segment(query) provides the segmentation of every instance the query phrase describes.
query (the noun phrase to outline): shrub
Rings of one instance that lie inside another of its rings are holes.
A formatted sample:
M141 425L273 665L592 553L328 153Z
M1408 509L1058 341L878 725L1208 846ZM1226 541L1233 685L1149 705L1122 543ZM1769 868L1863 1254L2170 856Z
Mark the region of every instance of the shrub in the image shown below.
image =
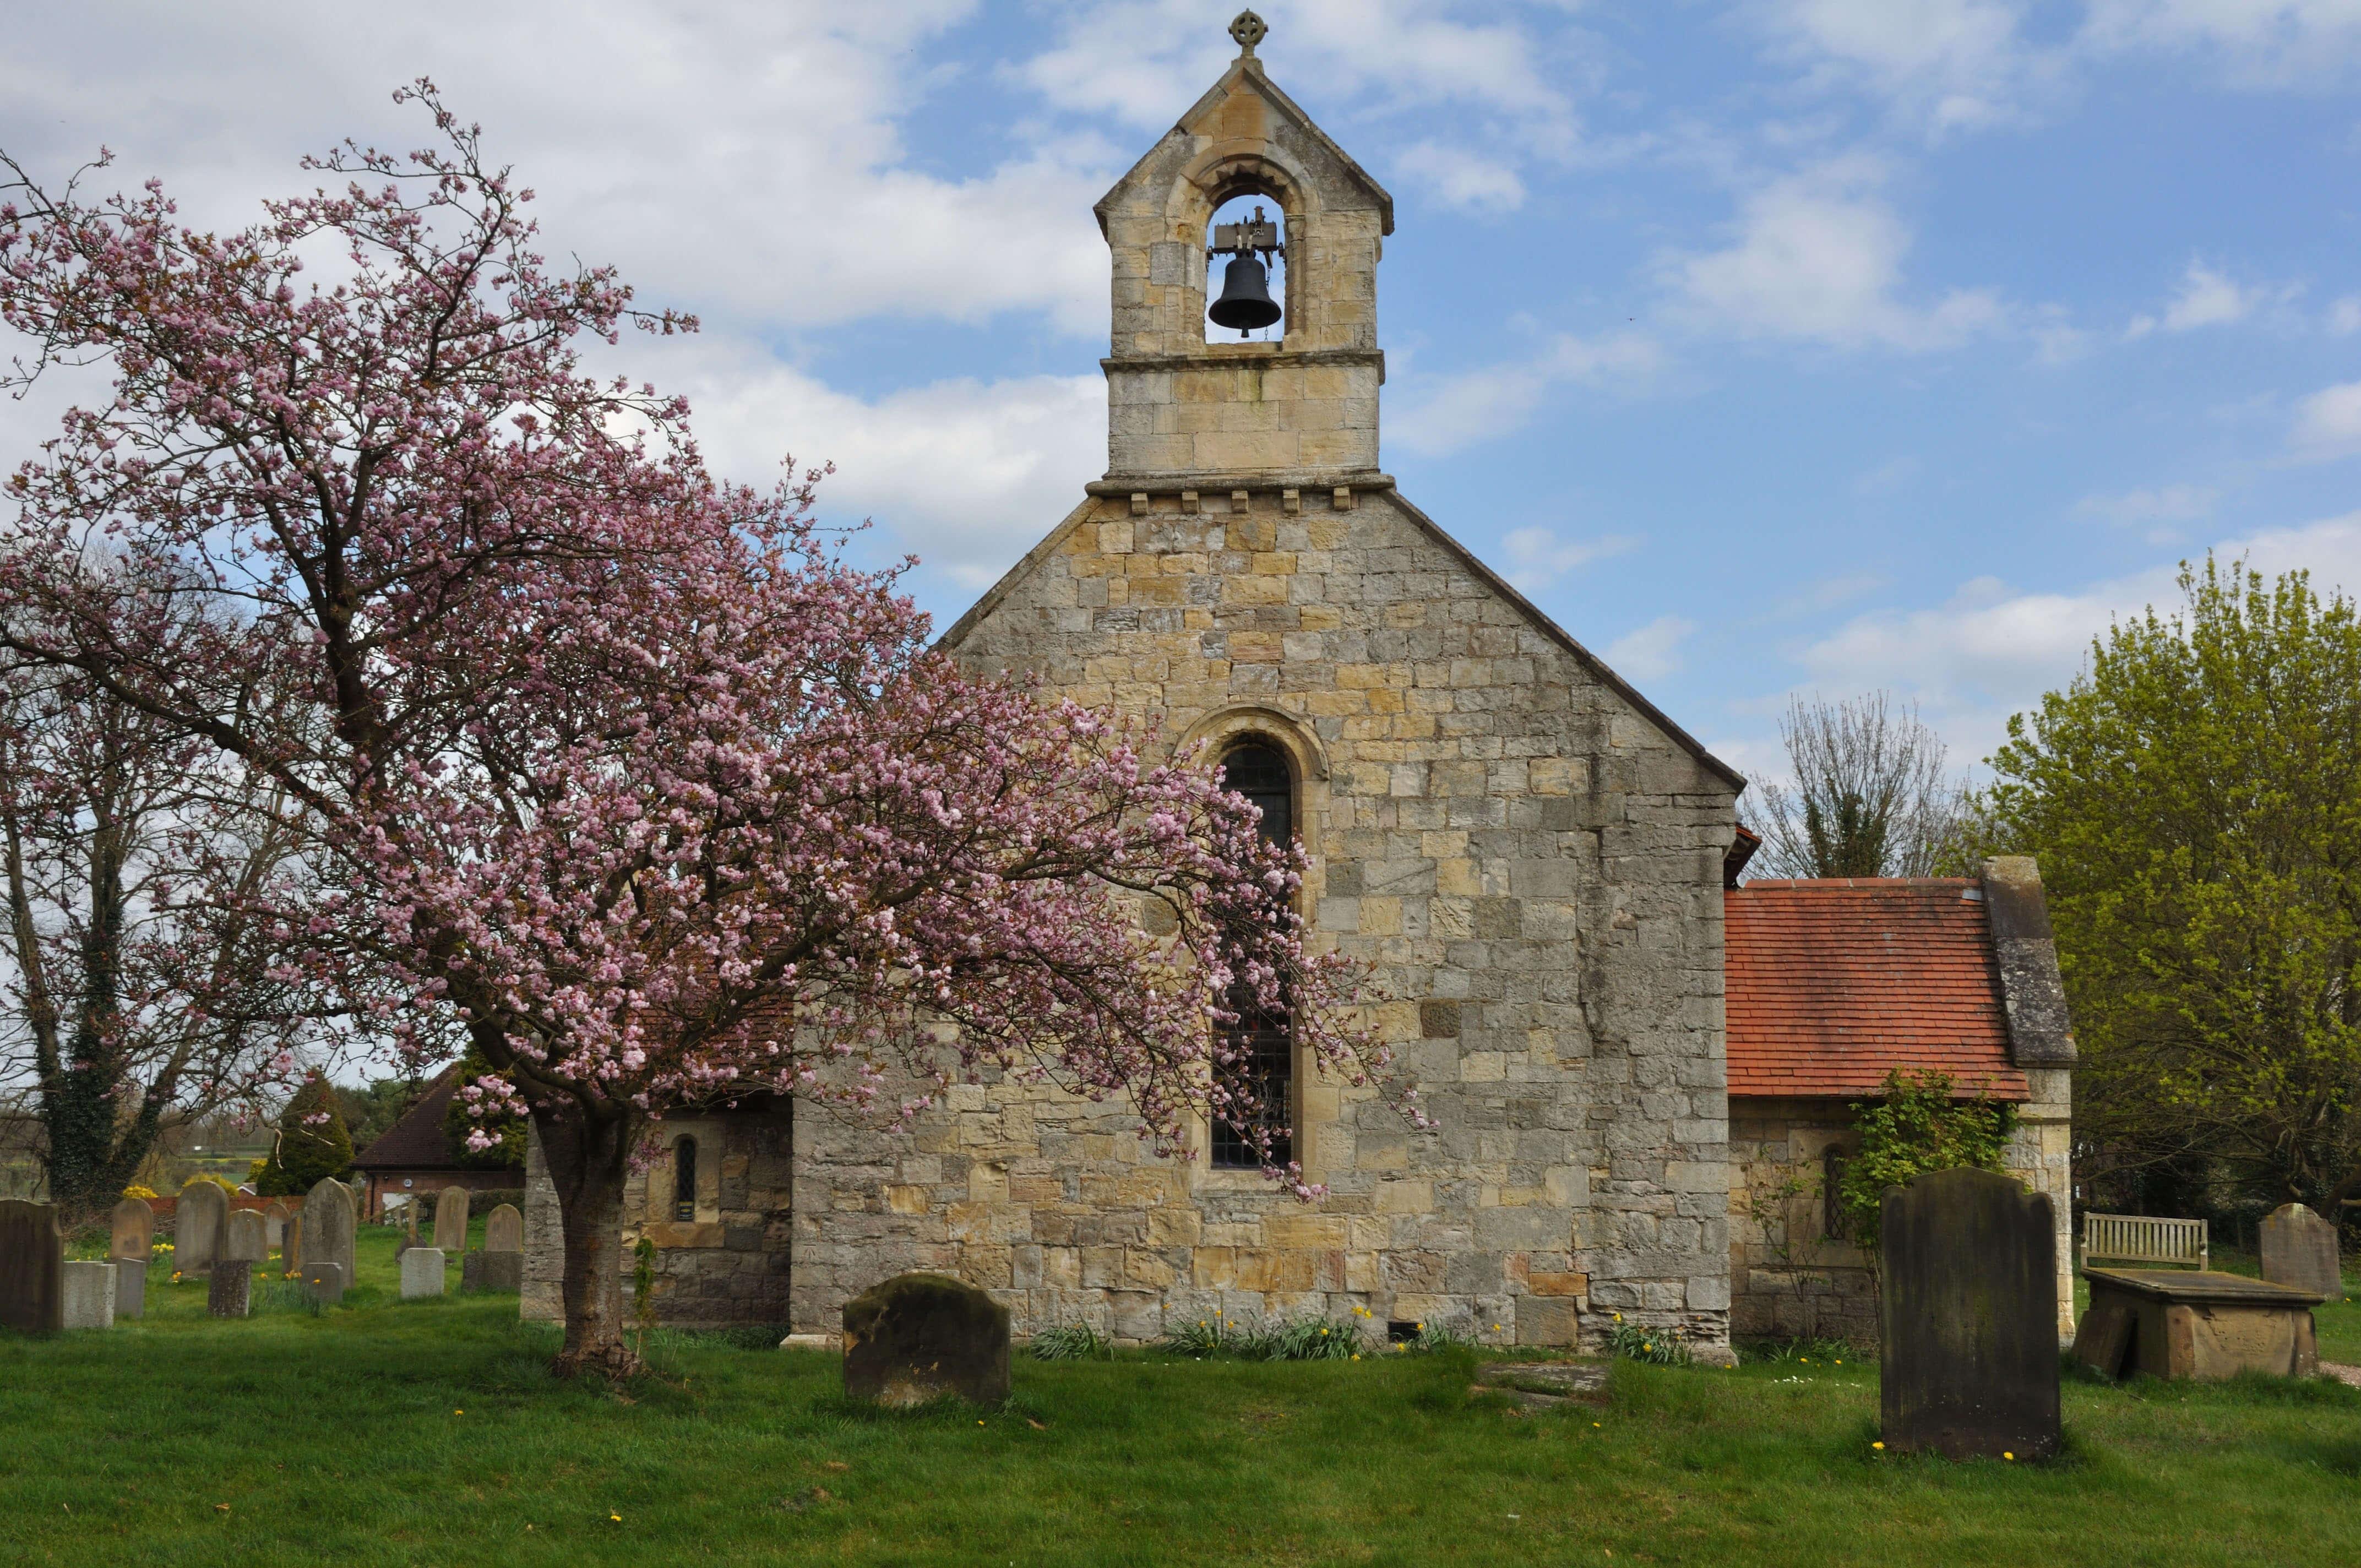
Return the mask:
M152 1201L160 1196L152 1189L145 1185L134 1184L126 1188L122 1194L122 1198L144 1201Z
M1055 1326L1040 1331L1032 1336L1027 1348L1032 1356L1041 1361L1112 1360L1113 1343L1089 1324L1078 1322Z
M1608 1335L1608 1347L1614 1356L1661 1365L1686 1365L1691 1362L1690 1352L1676 1330L1626 1324L1618 1313Z
M1903 1185L1927 1172L1962 1168L1995 1169L2015 1124L2015 1107L1978 1096L1970 1102L1954 1099L1952 1079L1938 1071L1905 1075L1899 1068L1888 1072L1878 1101L1853 1105L1861 1143L1844 1165L1837 1194L1849 1237L1876 1264L1883 1197L1887 1189Z
M304 1080L280 1116L272 1154L259 1165L254 1182L257 1193L267 1196L291 1196L308 1193L322 1179L345 1177L352 1166L353 1149L337 1096L324 1079L316 1075Z

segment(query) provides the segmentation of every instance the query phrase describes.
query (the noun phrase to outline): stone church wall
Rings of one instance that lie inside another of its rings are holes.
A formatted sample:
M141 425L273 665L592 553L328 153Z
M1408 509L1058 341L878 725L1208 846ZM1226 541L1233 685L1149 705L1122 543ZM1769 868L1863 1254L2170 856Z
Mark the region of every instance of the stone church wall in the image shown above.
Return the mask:
M1139 1340L1184 1317L1368 1308L1378 1320L1454 1320L1488 1340L1555 1345L1594 1337L1606 1311L1683 1331L1710 1351L1727 1342L1730 1250L1722 1019L1721 861L1732 835L1732 789L1383 488L1290 500L1267 487L1247 497L1112 496L1087 503L949 637L976 667L1038 671L1054 693L1161 720L1168 737L1268 736L1297 758L1314 932L1375 963L1381 1027L1440 1129L1413 1133L1381 1102L1299 1075L1298 1142L1309 1176L1332 1194L1311 1207L1271 1192L1256 1174L1149 1158L1124 1109L1006 1085L962 1086L911 1132L889 1136L807 1111L797 1135L796 1325L831 1331L844 1299L904 1267L939 1268L968 1278L1010 1304L1021 1330L1078 1319Z

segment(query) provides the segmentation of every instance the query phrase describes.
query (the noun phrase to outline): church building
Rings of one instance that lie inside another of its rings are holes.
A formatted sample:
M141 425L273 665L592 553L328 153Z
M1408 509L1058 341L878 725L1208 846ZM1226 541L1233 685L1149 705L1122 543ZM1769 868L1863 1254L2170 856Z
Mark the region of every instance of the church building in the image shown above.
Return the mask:
M1446 1323L1489 1343L1595 1346L1614 1317L1675 1334L1704 1360L1730 1358L1734 1289L1762 1260L1733 1249L1732 1206L1764 1167L1820 1158L1810 1095L1749 1122L1753 1166L1734 1166L1724 907L1743 779L1469 552L1397 487L1381 464L1378 276L1394 200L1264 72L1261 21L1248 11L1231 25L1238 57L1095 207L1112 258L1108 466L1063 519L946 633L944 644L976 670L1037 674L1049 696L1156 718L1172 740L1205 742L1235 786L1303 841L1312 864L1301 895L1312 934L1373 964L1383 1032L1436 1128L1413 1132L1380 1100L1326 1079L1277 1023L1257 1042L1262 1088L1322 1201L1306 1205L1272 1189L1237 1142L1199 1127L1191 1160L1155 1158L1125 1106L1016 1084L961 1085L908 1132L887 1133L790 1103L663 1125L666 1150L634 1182L629 1212L659 1249L657 1310L672 1321L766 1321L830 1333L848 1298L909 1268L957 1274L1009 1304L1019 1332L1079 1321L1135 1342L1201 1318L1365 1312L1382 1324ZM556 1213L534 1151L525 1314L556 1314Z

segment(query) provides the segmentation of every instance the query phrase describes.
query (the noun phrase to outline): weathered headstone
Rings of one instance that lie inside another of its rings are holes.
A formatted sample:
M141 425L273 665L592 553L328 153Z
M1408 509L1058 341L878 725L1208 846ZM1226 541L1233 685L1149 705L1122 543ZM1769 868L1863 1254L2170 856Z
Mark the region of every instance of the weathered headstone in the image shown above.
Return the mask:
M2266 1217L2260 1227L2261 1274L2265 1280L2316 1293L2328 1300L2340 1299L2344 1294L2336 1225L2301 1203L2289 1203Z
M444 1295L445 1281L445 1257L441 1248L410 1247L401 1256L401 1297L405 1300Z
M115 1259L132 1258L146 1263L153 1253L154 1212L146 1201L126 1197L115 1205L111 1214L110 1255Z
M486 1251L469 1255L482 1258L478 1288L489 1291L522 1292L523 1255L521 1250Z
M472 1250L461 1255L461 1291L473 1292L482 1289L483 1261L486 1255L480 1250Z
M847 1302L842 1312L846 1396L890 1406L916 1406L952 1394L982 1405L1004 1401L1010 1392L1010 1314L983 1290L946 1276L915 1272L890 1278Z
M2009 1177L1975 1168L1932 1172L1883 1194L1881 1221L1883 1271L1881 1396L1883 1439L1891 1451L1932 1451L1955 1459L1980 1456L2043 1459L2056 1455L2061 1442L2055 1236L2052 1201Z
M356 1206L352 1190L332 1177L316 1183L306 1198L302 1217L303 1258L340 1265L348 1288L357 1279Z
M267 1223L260 1211L243 1209L231 1212L228 1216L220 1257L248 1263L251 1272L258 1272L268 1255Z
M116 1272L115 1300L115 1314L117 1320L144 1318L144 1300L148 1265L146 1259L119 1257L113 1260Z
M339 1303L347 1285L343 1266L335 1263L312 1262L303 1265L303 1283L307 1293L313 1300L328 1306Z
M181 1275L192 1277L207 1274L222 1250L228 1212L227 1197L221 1187L208 1179L195 1179L184 1186L180 1194L174 1220L174 1266Z
M470 1206L469 1194L467 1189L453 1186L443 1189L436 1202L433 1234L434 1246L448 1255L456 1255L466 1251Z
M60 1266L61 1326L67 1330L112 1328L116 1315L117 1265L100 1261L67 1261Z
M484 1250L488 1252L522 1252L523 1241L523 1222L520 1211L513 1205L503 1203L493 1208L486 1218Z
M261 1211L264 1219L267 1248L274 1251L281 1248L286 1225L291 1215L291 1209L283 1201L275 1199Z
M64 1245L54 1206L13 1199L0 1201L0 1326L26 1332L55 1332L62 1326L61 1281Z
M300 1275L302 1266L302 1217L300 1211L290 1214L281 1241L281 1272L291 1277Z
M216 1318L247 1318L250 1311L252 1275L250 1260L225 1257L215 1260L209 1280L207 1308L209 1314Z

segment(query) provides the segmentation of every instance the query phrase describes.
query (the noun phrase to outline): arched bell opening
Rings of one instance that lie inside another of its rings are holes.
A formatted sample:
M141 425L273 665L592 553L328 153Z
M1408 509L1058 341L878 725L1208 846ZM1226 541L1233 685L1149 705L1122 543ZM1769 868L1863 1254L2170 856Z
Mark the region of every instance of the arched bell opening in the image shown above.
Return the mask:
M1207 250L1205 342L1225 344L1251 341L1284 341L1287 291L1287 224L1281 203L1271 193L1247 188L1219 203L1209 220L1205 238Z

